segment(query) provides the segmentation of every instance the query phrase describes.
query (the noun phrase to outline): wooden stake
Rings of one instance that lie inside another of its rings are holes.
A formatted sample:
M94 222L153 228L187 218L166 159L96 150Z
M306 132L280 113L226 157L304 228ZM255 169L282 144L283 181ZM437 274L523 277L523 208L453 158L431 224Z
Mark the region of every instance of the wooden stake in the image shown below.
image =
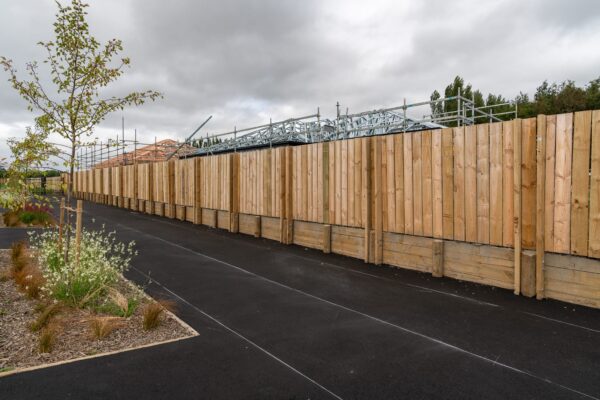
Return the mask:
M59 227L59 248L62 253L63 228L64 222L65 202L65 198L62 198L60 202L60 206Z
M77 200L76 217L76 264L79 265L80 255L80 248L82 229L82 218L83 204L82 200Z
M536 249L535 272L535 291L537 299L544 299L544 269L545 237L545 177L546 139L546 115L538 115L537 120L537 174L536 213Z

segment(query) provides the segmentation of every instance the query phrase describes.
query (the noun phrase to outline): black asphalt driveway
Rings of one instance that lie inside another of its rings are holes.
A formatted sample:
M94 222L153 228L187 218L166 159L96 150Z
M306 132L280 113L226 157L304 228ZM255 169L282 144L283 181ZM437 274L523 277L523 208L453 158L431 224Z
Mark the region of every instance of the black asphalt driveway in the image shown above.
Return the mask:
M428 398L492 399L527 398L552 399L600 399L600 311L553 301L540 301L514 296L511 292L402 270L367 265L358 260L245 236L86 202L86 225L116 230L121 240L135 240L139 254L127 276L146 287L152 295L177 300L179 316L201 333L198 337L172 343L0 378L0 399L80 398L84 399L175 398L212 399L411 399ZM4 247L22 231L0 230L0 245Z

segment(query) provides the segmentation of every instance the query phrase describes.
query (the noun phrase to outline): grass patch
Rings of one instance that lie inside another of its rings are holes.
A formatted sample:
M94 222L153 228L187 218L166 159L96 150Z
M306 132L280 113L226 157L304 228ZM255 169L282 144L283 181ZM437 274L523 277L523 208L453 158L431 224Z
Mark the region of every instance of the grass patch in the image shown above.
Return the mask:
M38 341L38 349L40 353L47 353L51 352L54 346L56 339L58 333L56 327L48 326L41 331Z
M49 325L49 323L53 316L57 315L61 310L63 306L59 303L53 303L46 306L41 309L40 314L35 321L30 324L30 329L33 333L41 330Z
M12 264L11 273L14 274L19 272L28 264L27 249L26 243L23 241L19 241L11 244L11 260Z
M95 317L90 320L90 329L93 337L99 340L103 339L106 337L121 325L120 319L116 317Z
M156 328L160 325L161 321L161 317L165 310L173 311L175 307L175 303L169 300L160 300L149 303L144 309L143 314L143 328L146 330L151 330Z

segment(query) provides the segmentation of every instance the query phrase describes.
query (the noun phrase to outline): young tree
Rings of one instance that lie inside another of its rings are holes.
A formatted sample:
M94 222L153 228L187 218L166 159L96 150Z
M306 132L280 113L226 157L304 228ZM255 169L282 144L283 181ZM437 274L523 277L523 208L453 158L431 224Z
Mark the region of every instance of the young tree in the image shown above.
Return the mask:
M26 179L30 170L40 170L53 156L58 156L59 152L56 147L47 142L48 133L27 127L25 137L21 139L11 138L6 140L12 155L12 161L7 171L7 189L9 195L4 197L4 207L14 210L23 208L33 192Z
M9 74L9 82L28 103L28 110L41 113L36 119L36 124L46 133L54 132L67 140L70 146L70 153L66 163L72 178L76 162L76 151L93 133L95 126L105 119L108 114L130 105L140 105L149 100L153 101L162 95L158 92L150 90L130 93L123 97L102 97L102 91L123 74L124 68L130 64L129 57L117 58L123 48L121 40L113 39L102 45L90 34L85 9L89 6L80 0L72 0L70 7L57 2L58 8L54 25L55 40L37 43L47 50L47 57L43 64L48 64L52 85L45 86L40 78L37 61L25 64L30 80L20 80L12 61L5 57L0 57L0 63ZM67 190L67 201L71 199L72 185L70 178Z

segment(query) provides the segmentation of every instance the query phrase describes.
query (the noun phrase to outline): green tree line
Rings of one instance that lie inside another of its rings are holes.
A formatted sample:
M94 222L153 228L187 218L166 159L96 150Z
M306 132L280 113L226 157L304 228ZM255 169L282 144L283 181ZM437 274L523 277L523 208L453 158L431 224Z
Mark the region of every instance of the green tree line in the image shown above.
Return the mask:
M516 103L519 118L533 117L539 114L556 114L586 110L600 109L600 77L581 87L576 85L574 81L568 80L558 83L550 83L546 80L537 88L532 98L526 93L520 92L515 99L510 100L500 94L489 93L486 97L479 89L475 90L470 83L466 84L462 77L456 76L443 92L445 98L459 95L459 90L463 97L473 100L475 107L494 106L494 113L500 113L513 110ZM431 110L433 118L438 118L449 112L456 112L458 104L456 99L431 104ZM435 89L429 100L437 100L442 98L442 94ZM503 120L511 119L513 115L498 116ZM513 105L496 106L510 101ZM485 119L481 119L476 122L489 122ZM449 122L445 125L453 126Z

